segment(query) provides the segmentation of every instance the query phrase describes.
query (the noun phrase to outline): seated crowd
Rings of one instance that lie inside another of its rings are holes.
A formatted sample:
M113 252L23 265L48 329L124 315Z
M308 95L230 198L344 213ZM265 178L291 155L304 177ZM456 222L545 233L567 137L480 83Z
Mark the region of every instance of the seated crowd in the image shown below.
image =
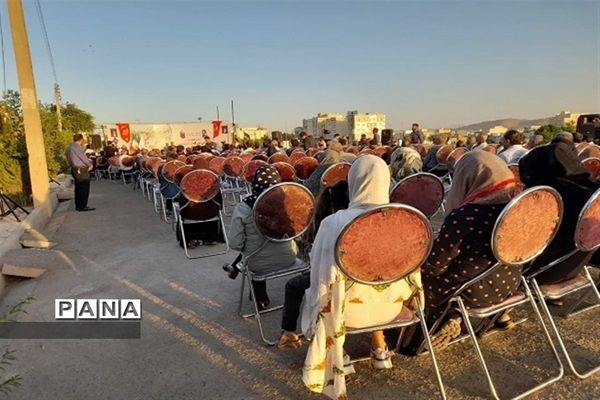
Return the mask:
M257 168L250 186L250 193L235 206L227 236L230 248L241 253L233 262L224 266L230 278L235 279L242 267L241 258L249 257L246 267L253 272L271 271L294 264L300 247L307 247L310 271L290 279L285 286L285 295L278 349L302 347L302 334L310 339L303 372L303 380L308 388L337 399L345 396L345 376L353 371L344 349L345 328L361 328L385 324L395 319L405 307L412 307L413 284L422 285L424 292L425 316L428 326L438 326L432 337L432 346L439 351L461 334L463 324L458 313L443 313L458 288L497 263L490 241L496 220L517 192L517 182L528 188L543 185L553 188L560 194L564 203L563 219L556 235L544 252L529 265L523 267L503 266L464 293L463 298L467 307L480 308L502 303L519 288L524 270L535 271L575 249L574 235L580 211L600 185L591 180L578 155L574 135L561 133L551 143L543 144L543 137L534 136L526 143L522 133L509 129L499 146L487 142L487 135L481 133L455 145L468 150L451 169L439 160L438 150L449 143L447 135L436 135L430 148L423 145L423 136L416 125L399 146L381 146L381 138L377 132L369 142L366 137L351 146L343 137L327 140L302 134L285 150L276 139L265 143L262 148L254 150L250 146L224 145L218 151L211 143L197 149L169 148L161 153L167 160L196 152L219 154L237 152L272 155L280 152L290 156L297 150L314 155L320 163L308 178L302 182L316 198L313 220L300 241L271 242L262 237L254 224L253 207L260 194L283 180L277 169L269 164ZM390 202L390 190L394 183L419 172L431 172L441 177L453 174L445 199L444 218L428 258L421 268L407 277L381 288L349 281L340 270L334 252L336 240L346 225L366 210ZM577 252L537 278L540 283L557 283L577 276L586 265L600 265L594 252ZM371 333L370 355L375 369L392 368L391 351L382 330ZM321 177L329 167L340 162L352 163L346 179L326 188ZM421 332L408 330L398 350L407 355L417 355L424 339ZM253 287L259 309L266 310L270 302L265 281L255 281ZM495 329L510 329L515 325L507 311L492 324ZM208 242L215 241L215 227L202 226L197 236ZM518 164L518 176L509 168L509 164Z

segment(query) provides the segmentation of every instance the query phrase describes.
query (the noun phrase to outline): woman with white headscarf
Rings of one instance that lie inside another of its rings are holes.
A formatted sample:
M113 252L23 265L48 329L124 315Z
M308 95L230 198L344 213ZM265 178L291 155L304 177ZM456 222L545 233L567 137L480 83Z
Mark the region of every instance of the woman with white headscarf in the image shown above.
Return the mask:
M404 302L409 300L414 290L408 280L420 285L420 272L416 272L406 279L394 283L384 288L375 288L371 286L347 281L336 263L334 254L336 241L343 228L356 217L372 207L389 203L389 188L390 176L388 167L381 158L371 155L360 156L351 167L348 178L350 203L348 209L339 211L323 220L320 226L310 254L311 268L311 277L310 288L306 291L305 306L302 317L302 327L306 336L313 338L308 351L303 370L303 382L312 391L321 392L334 399L345 398L345 370L344 353L345 327L361 328L387 323L395 319L401 311ZM391 368L391 360L382 331L373 334L371 355L374 368Z

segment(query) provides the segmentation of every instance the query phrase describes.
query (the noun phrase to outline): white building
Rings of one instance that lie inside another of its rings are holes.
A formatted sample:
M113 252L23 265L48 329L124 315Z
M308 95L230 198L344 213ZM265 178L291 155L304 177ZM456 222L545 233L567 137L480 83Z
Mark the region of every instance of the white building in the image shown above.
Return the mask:
M348 132L351 140L356 141L360 140L360 139L363 134L368 138L372 138L374 128L378 128L379 132L386 128L386 116L382 113L358 113L358 111L348 111L346 118L348 125Z
M238 140L250 139L251 140L263 140L264 137L271 137L267 129L259 126L260 127L254 127L238 128L236 133Z
M315 137L323 136L328 139L332 138L337 134L344 136L348 136L348 124L344 115L339 113L319 113L317 116L312 118L303 120L303 129L306 133Z
M488 135L491 136L503 136L506 132L509 129L501 125L497 125L495 126L489 130Z

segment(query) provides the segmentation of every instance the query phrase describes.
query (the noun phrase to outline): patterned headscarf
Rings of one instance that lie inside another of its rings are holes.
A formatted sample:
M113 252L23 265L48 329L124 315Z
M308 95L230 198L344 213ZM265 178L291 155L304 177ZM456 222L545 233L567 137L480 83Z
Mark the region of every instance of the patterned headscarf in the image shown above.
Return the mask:
M399 147L392 153L390 163L390 171L392 178L398 181L408 176L422 171L423 162L419 153L414 149L406 147Z
M252 208L257 199L265 190L274 185L282 182L281 178L277 170L273 166L269 165L264 165L259 167L254 176L252 184L252 194L244 199L245 203Z

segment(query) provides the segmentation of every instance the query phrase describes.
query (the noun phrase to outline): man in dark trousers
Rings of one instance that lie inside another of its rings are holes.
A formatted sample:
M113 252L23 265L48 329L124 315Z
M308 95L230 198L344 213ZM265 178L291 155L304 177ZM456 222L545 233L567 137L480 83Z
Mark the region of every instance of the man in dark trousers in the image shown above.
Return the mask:
M90 179L89 171L92 169L92 162L85 154L82 145L83 139L83 135L78 133L73 136L73 142L68 147L66 153L67 159L71 168L71 172L74 179L75 191L75 205L77 211L93 211L95 208L88 207L87 204L89 195Z

